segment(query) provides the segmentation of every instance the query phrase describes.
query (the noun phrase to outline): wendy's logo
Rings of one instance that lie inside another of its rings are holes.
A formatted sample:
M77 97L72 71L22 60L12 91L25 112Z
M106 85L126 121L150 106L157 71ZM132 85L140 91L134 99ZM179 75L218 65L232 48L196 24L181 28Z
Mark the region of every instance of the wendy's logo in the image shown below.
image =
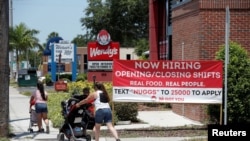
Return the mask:
M97 38L97 42L101 45L108 45L110 43L111 39L110 40L110 35L106 30L102 30L98 33Z

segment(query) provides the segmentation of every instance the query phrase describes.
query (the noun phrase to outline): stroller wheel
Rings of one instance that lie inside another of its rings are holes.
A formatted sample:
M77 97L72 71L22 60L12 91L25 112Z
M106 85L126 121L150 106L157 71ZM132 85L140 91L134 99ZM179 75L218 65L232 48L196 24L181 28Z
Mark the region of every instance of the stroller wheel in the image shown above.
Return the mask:
M85 139L86 137L86 141L91 141L91 135L86 135Z
M33 133L33 129L31 128L30 128L27 130L31 133Z
M58 141L64 141L64 134L63 133L59 133L57 136Z
M72 135L69 140L70 141L75 141L74 137Z

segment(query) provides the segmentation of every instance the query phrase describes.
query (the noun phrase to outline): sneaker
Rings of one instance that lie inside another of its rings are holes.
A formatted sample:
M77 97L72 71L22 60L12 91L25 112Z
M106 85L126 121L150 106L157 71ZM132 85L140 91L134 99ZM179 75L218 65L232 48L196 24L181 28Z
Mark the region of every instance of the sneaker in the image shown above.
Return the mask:
M116 139L116 141L122 141L120 139Z
M44 132L44 129L42 128L40 129L36 132L40 133Z
M46 126L46 133L49 134L50 132L49 126Z

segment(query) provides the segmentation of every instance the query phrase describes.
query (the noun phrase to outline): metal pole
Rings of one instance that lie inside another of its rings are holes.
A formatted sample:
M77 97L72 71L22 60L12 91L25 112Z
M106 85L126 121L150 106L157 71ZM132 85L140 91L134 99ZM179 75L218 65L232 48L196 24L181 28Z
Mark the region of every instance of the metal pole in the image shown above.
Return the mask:
M229 62L229 38L230 22L230 17L229 8L227 5L226 10L226 16L225 31L225 63L224 61L225 65L225 80L224 84L225 86L224 103L224 125L227 125L227 69Z
M10 59L9 63L10 67L10 73L12 79L14 76L14 58L13 60L14 56L14 55L13 51L10 51L9 54L9 59L10 57L9 61ZM13 27L13 7L12 0L9 0L9 26L12 27Z
M9 12L10 12L9 14L10 18L9 16L9 21L11 28L13 25L13 7L12 0L8 1L10 2L9 5Z
M220 106L220 125L222 125L222 121L223 115L222 110L223 112L223 107L221 103Z
M59 54L58 65L58 82L60 80L60 76L61 68L61 53Z
M184 60L184 42L182 42L182 60Z
M182 42L182 47L181 45L182 49L182 60L184 60L184 42ZM183 102L182 107L182 114L184 117L185 113L185 106Z

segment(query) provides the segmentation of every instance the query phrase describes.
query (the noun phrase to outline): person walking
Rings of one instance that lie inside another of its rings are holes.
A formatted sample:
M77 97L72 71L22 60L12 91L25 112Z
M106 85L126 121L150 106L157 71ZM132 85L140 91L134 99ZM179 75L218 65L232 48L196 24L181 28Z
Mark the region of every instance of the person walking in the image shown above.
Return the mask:
M120 141L118 134L115 128L113 127L112 122L112 114L111 109L109 104L110 100L109 96L104 85L102 83L98 82L97 81L94 85L95 92L94 92L87 97L87 98L82 100L75 105L77 108L84 104L88 103L89 101L94 100L95 110L95 141L99 141L100 131L101 126L103 122L107 124L106 125L116 140L116 141Z
M30 102L31 104L34 100L35 106L35 110L37 114L37 118L38 132L44 132L44 130L42 124L42 119L46 125L46 133L48 133L50 132L49 127L48 112L48 108L47 104L48 98L48 93L44 90L44 86L42 82L39 81L37 84L37 88L32 94L30 98Z

